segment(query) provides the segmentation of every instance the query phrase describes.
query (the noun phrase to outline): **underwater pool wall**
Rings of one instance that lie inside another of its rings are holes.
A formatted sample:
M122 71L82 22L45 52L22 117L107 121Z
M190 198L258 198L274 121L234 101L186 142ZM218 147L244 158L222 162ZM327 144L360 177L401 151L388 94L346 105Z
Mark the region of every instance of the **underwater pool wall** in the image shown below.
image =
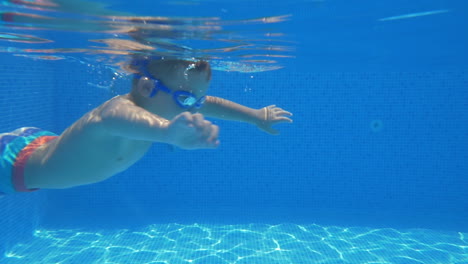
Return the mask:
M21 127L30 126L39 127L46 130L55 130L54 119L55 112L54 103L54 70L53 63L48 61L39 61L8 55L0 54L0 110L1 116L0 129L2 133L11 131ZM0 198L0 253L3 253L5 249L21 241L26 241L31 237L33 232L39 224L44 211L46 196L45 192L37 192L33 193L8 195Z
M271 104L276 104L294 113L294 124L278 126L282 134L276 137L265 134L251 125L224 121L215 121L220 127L220 149L191 151L175 150L164 144L155 144L146 156L126 171L101 183L65 190L49 191L50 202L43 224L45 228L127 228L154 223L209 223L224 224L257 222L264 223L315 223L327 225L407 228L429 228L445 230L466 230L467 206L465 195L468 182L464 174L468 169L466 162L465 133L467 125L465 88L468 80L464 71L352 72L293 72L286 69L273 72L249 74L214 72L210 94L227 98L257 108ZM66 77L62 84L67 85L69 91L58 104L61 115L59 131L64 129L83 114L112 96L110 92L87 85L103 77L79 70Z
M64 190L55 190L9 196L0 199L0 236L3 247L25 240L37 226L44 228L126 228L154 223L212 223L223 224L260 222L279 223L315 223L327 225L409 228L416 227L450 230L466 230L467 208L465 196L467 180L463 173L468 170L464 140L468 122L465 114L467 74L463 71L411 72L296 72L285 69L277 72L249 74L215 72L210 94L230 99L257 108L274 103L294 113L294 124L279 126L281 136L270 136L247 124L212 120L221 127L221 147L217 150L182 151L157 143L143 159L126 171L101 183ZM98 74L95 69L72 62L60 61L48 62L15 58L15 65L1 65L9 74L1 77L2 94L0 107L3 114L2 130L9 131L22 126L37 126L59 133L88 111L115 95L110 90L96 87L112 77L111 70ZM119 94L128 91L130 82L128 78L117 82Z

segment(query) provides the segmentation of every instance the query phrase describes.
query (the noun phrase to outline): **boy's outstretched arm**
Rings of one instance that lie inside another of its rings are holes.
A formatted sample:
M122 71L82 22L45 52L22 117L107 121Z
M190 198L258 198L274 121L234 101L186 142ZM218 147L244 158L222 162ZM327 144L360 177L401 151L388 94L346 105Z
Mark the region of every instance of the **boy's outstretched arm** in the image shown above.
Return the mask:
M273 125L280 123L291 123L292 121L289 117L293 115L291 113L273 105L268 106L260 109L253 109L222 98L211 96L207 96L206 102L200 110L200 113L204 114L205 116L217 118L225 120L237 121L249 123L255 125L260 129L270 134L277 135L280 132L272 128Z
M168 120L151 113L129 101L130 100L115 99L102 106L99 110L98 117L103 128L109 133L113 135L131 139L172 144L184 149L216 148L219 144L218 138L219 128L208 121L200 114L192 114L188 112L184 112L178 115L171 120Z
M95 116L100 119L99 122L106 131L110 134L136 140L141 140L155 142L165 142L167 137L166 132L169 122L169 120L163 118L155 115L136 105L131 101L118 98L107 102L101 106Z

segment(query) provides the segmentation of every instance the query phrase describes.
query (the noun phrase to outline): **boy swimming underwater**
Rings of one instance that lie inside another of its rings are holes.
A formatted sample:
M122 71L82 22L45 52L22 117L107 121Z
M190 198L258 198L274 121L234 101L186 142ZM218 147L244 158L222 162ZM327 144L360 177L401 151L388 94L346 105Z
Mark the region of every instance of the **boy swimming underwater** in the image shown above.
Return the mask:
M277 134L272 125L293 121L288 117L292 114L275 106L270 106L259 109L252 109L221 98L206 95L211 78L210 65L204 61L195 62L179 60L160 60L141 58L131 65L136 73L130 93L113 98L87 113L59 135L36 128L22 128L9 133L0 134L0 192L7 193L26 192L44 188L56 189L67 188L99 182L125 170L143 157L154 142L168 143L183 149L199 149L216 148L219 144L218 135L219 127L206 120L203 116L250 123L271 134Z

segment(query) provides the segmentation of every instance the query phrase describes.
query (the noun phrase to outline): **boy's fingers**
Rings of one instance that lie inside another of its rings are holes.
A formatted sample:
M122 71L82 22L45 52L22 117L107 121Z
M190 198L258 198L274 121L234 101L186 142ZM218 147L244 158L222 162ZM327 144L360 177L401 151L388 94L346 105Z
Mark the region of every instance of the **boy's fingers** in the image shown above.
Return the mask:
M198 127L202 127L204 123L205 120L204 119L202 115L200 114L193 114L192 116L194 124Z
M211 127L211 131L210 136L209 136L207 141L211 143L216 143L218 141L219 127L215 125L212 125Z
M277 113L280 115L292 116L293 114L290 112L283 110L282 110Z
M193 122L193 119L191 114L187 112L184 112L182 113L177 117L176 118L186 124L189 124Z
M201 131L201 137L206 138L210 137L211 133L211 127L212 125L210 121L204 120L199 124L199 127Z
M292 116L292 113L281 108L277 107L273 108L272 110L275 114L284 115L288 115Z
M293 121L293 120L287 117L279 117L277 118L272 122L276 124L277 123L285 122L292 123Z

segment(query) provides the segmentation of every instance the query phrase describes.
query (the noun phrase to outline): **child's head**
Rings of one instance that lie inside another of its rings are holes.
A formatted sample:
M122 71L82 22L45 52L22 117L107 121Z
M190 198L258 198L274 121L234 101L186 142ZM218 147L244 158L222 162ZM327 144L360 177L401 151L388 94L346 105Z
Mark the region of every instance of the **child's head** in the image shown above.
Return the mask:
M201 60L197 62L171 59L166 60L161 59L157 60L150 60L138 61L134 69L139 73L133 82L131 95L137 104L146 109L165 118L170 119L182 112L187 111L195 111L203 104L204 98L210 83L211 77L211 71L209 63Z

